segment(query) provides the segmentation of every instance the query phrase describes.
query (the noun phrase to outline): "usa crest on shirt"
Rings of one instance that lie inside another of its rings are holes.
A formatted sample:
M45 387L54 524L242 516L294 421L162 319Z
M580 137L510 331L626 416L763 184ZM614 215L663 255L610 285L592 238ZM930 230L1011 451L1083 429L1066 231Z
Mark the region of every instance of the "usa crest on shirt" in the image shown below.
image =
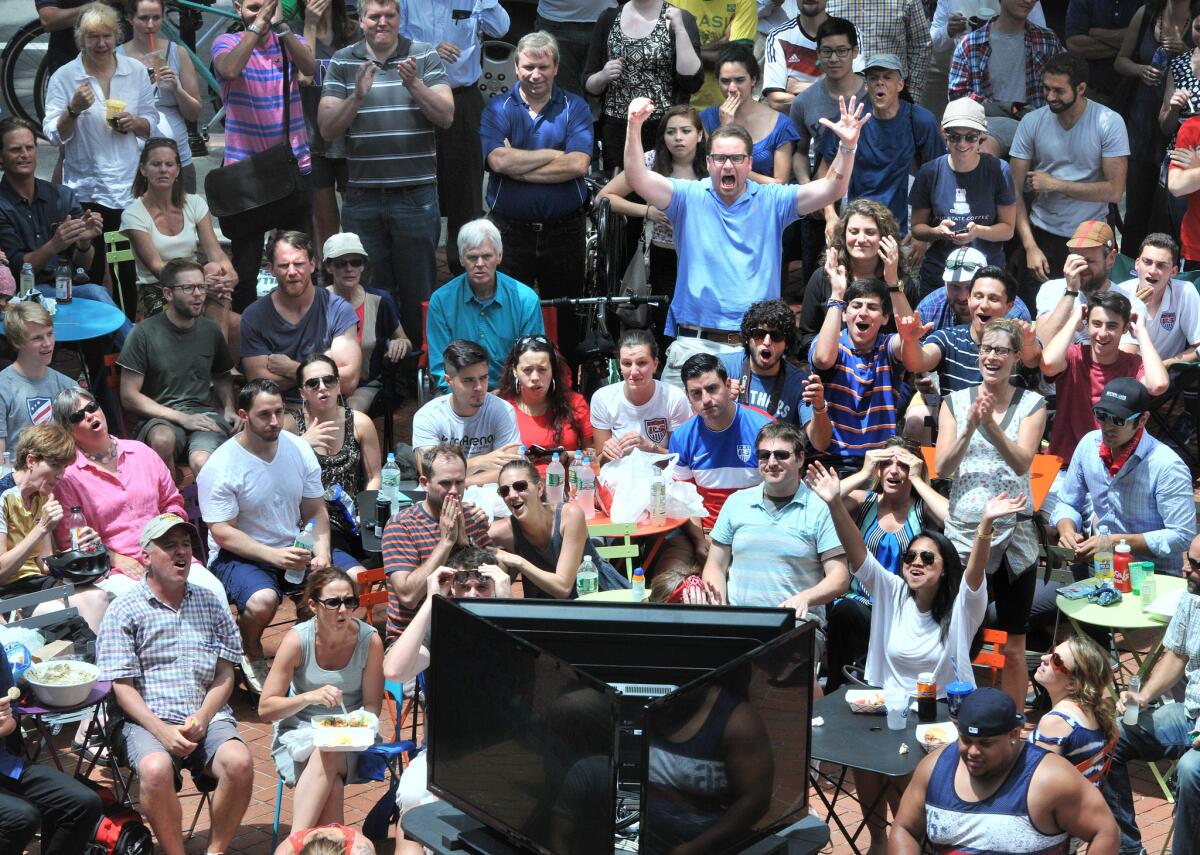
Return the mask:
M1171 330L1175 326L1176 320L1176 312L1163 312L1160 317L1159 321L1160 325L1163 330Z
M644 427L646 435L653 443L660 446L664 446L667 440L668 434L668 420L664 417L657 417L644 420Z
M30 420L34 425L42 425L50 422L52 413L52 399L48 397L38 396L26 398L27 409Z
M751 445L747 444L738 444L736 449L739 459L744 463L748 462L753 454L753 449Z

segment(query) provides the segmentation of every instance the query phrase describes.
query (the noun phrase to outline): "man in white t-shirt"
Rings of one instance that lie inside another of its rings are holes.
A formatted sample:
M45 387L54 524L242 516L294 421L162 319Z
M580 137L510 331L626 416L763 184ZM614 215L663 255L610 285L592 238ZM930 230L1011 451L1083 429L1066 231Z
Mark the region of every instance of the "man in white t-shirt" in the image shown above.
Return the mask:
M1132 300L1139 297L1146 307L1145 323L1147 331L1165 365L1198 362L1197 352L1200 341L1200 294L1193 283L1172 278L1179 272L1179 245L1170 235L1153 232L1142 241L1135 263L1136 277L1113 286Z
M255 379L246 384L238 395L238 414L245 428L213 453L197 479L202 516L209 529L211 571L221 580L231 602L236 603L243 647L242 668L250 690L260 692L268 670L261 642L263 632L273 619L283 594L299 591L306 570L316 570L331 565L330 531L319 464L308 442L281 429L285 412L281 390L271 380ZM294 546L301 522L313 522L314 547L312 551ZM301 582L289 581L287 574L300 574Z
M817 29L826 18L826 0L801 0L793 5L799 13L767 32L764 55L762 89L764 100L777 111L787 112L795 96L817 80L821 74L816 41ZM763 23L761 12L762 4L760 0L760 31ZM770 4L777 9L782 9L781 5Z
M520 438L514 410L508 403L488 393L488 354L480 344L463 339L455 339L443 351L446 381L451 394L437 398L421 407L414 416L412 445L419 461L422 449L442 443L459 444L468 462L467 485L495 482L501 466L519 456Z

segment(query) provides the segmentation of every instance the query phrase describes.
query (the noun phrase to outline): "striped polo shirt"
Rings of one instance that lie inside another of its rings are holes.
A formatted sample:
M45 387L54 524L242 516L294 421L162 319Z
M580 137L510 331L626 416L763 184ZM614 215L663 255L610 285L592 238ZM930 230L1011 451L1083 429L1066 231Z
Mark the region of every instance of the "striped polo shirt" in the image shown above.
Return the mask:
M435 129L400 78L396 67L399 61L410 57L416 60L417 75L426 86L449 85L445 69L433 46L400 35L397 47L384 64L376 60L363 40L340 50L331 59L322 90L322 96L343 99L353 96L358 70L364 62L374 62L379 68L369 91L346 134L349 186L363 188L391 188L436 183Z
M736 491L759 484L762 479L757 466L756 441L760 429L773 419L756 408L735 404L736 412L732 423L722 431L714 431L706 426L701 416L695 415L672 433L669 442L669 452L679 454L675 472L676 480L694 482L708 512L702 524L706 530L712 528L728 496Z
M389 579L397 572L407 574L417 570L435 549L440 538L439 521L430 515L422 501L392 517L385 528L381 547L385 571ZM403 607L395 595L394 582L388 584L387 627L387 639L389 643L407 627L415 614L415 610ZM486 521L481 522L467 513L464 517L466 534L472 543L482 548L492 548Z
M979 347L972 337L970 323L939 329L929 335L924 342L935 345L941 352L942 358L937 370L939 377L939 387L942 395L979 385L982 381L982 376L979 366Z
M282 60L279 39L271 32L266 43L256 45L240 76L228 79L218 75L222 99L226 109L224 163L228 164L242 160L282 142L283 136ZM289 125L291 146L303 174L311 171L310 155L298 81L299 73L293 61L289 71L290 99ZM213 42L212 55L213 61L235 48L243 37L255 37L247 31L221 35Z
M879 334L870 355L861 355L855 352L847 330L843 329L839 337L837 361L827 370L819 372L825 387L825 397L832 425L832 439L827 454L836 457L863 457L867 450L880 447L897 433L898 414L902 407L903 368L898 360L893 361L890 345L896 334ZM814 341L809 353L810 365L813 358Z

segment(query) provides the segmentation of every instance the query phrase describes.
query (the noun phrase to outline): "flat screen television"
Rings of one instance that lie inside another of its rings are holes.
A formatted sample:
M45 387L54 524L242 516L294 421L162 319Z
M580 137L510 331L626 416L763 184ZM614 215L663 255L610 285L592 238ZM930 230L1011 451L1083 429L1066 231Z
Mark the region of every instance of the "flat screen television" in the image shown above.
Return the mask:
M540 853L612 854L615 816L618 695L609 686L547 651L471 613L459 602L437 597L433 601L431 659L426 678L429 722L426 735L429 790L518 846ZM494 848L494 843L465 834L462 842L486 852Z

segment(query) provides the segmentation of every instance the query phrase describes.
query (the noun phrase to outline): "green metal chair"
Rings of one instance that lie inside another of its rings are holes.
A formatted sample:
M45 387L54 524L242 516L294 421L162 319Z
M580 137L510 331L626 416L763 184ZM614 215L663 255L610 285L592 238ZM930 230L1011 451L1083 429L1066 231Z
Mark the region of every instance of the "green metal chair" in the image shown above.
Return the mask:
M639 553L639 547L631 541L631 537L636 531L636 523L615 524L611 523L600 525L588 525L589 537L619 538L622 542L598 547L596 552L602 557L614 563L621 559L625 560L627 578L632 582L634 562Z

